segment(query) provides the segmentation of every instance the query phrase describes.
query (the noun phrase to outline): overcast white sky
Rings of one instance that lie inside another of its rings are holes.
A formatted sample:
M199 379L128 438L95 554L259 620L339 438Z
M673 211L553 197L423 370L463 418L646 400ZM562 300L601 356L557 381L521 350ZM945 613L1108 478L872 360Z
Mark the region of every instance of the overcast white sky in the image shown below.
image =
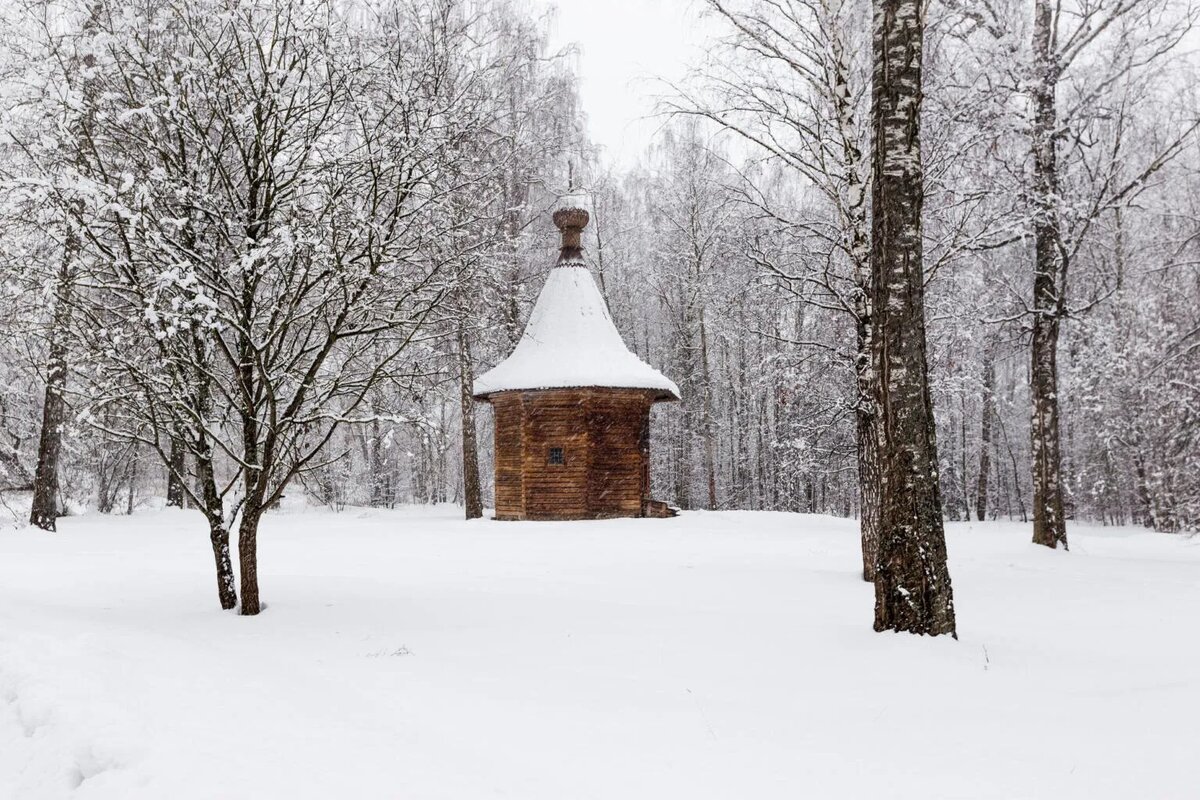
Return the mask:
M608 159L620 165L630 166L644 150L661 120L643 119L654 112L654 97L661 91L652 78L680 79L702 46L713 23L701 23L701 3L697 0L557 0L551 39L552 49L574 42L579 46L578 69L581 80L581 96L593 140L604 147Z

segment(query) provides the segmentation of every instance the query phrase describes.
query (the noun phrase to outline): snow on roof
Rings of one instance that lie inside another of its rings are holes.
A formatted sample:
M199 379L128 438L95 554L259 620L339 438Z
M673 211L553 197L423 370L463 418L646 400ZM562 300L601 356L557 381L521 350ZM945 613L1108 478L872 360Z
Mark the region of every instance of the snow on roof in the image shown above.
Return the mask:
M573 191L558 198L557 208L562 209L577 208L591 212L591 202L590 195L582 191Z
M677 385L639 358L626 347L610 316L607 306L589 270L578 260L563 261L551 271L534 307L522 337L508 358L474 380L473 394L478 397L502 391L578 387L638 388L656 390L674 400L680 397Z

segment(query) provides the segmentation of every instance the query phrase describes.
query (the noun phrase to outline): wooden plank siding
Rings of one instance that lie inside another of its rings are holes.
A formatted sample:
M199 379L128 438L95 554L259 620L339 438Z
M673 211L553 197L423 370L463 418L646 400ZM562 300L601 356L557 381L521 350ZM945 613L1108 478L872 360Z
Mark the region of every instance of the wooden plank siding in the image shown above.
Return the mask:
M592 394L588 400L588 429L592 454L591 472L588 485L588 502L590 517L641 516L648 489L643 483L643 458L640 444L641 430L649 415L650 405L644 396L608 392Z
M495 417L495 496L497 519L524 519L524 489L522 455L523 398L520 392L500 393L491 399Z
M587 478L589 466L589 447L585 402L573 392L529 392L524 397L523 458L523 471L525 486L525 516L530 519L581 519L587 516ZM564 456L562 464L549 464L550 447L562 448Z
M637 389L584 388L501 392L488 397L495 411L496 519L574 519L645 516L649 507L649 410L656 397L653 391ZM562 463L551 463L551 448L562 448Z

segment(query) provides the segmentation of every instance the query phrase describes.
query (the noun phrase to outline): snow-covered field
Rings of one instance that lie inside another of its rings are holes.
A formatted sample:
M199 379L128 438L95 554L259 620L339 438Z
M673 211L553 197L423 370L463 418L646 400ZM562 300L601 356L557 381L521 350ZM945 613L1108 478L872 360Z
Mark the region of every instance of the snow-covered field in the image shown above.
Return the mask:
M218 610L208 546L199 514L167 511L63 519L58 534L0 530L0 798L406 798L500 798L564 800L583 798L1200 798L1200 540L1129 530L1072 527L1072 553L1030 546L1026 526L1006 523L951 524L949 544L961 639L926 639L871 631L872 589L858 578L856 523L824 517L743 512L686 514L677 519L562 523L463 522L450 508L384 512L282 512L263 522L260 572L267 611L253 619Z

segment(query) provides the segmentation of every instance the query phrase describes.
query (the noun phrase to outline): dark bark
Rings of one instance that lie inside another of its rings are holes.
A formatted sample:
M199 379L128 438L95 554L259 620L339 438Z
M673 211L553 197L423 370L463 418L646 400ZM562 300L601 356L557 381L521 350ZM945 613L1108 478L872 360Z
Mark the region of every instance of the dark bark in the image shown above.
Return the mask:
M997 416L996 420L1008 454L1012 481L1012 494L1016 497L1022 522L1028 522L1028 515L1024 502L1017 459L1012 444L1007 434L1002 417Z
M1035 251L1031 353L1031 428L1033 493L1033 542L1053 548L1067 545L1062 487L1057 358L1060 324L1065 308L1066 255L1061 246L1060 223L1057 207L1060 188L1056 154L1057 132L1056 90L1059 70L1054 57L1054 13L1050 0L1035 0L1033 42L1034 61L1032 146L1035 202L1034 235Z
M74 232L68 232L56 282L55 305L51 323L50 338L42 419L34 481L30 523L47 531L55 531L58 515L59 465L66 411L65 394L67 376L68 334L71 322L74 285L73 263L79 244Z
M229 531L225 521L223 503L217 488L211 455L211 449L203 435L197 445L195 463L203 501L203 511L209 524L210 538L215 563L219 601L222 608L226 610L234 608L237 603L236 587L230 552Z
M686 398L682 412L678 415L679 423L678 434L675 438L673 453L675 464L674 474L675 482L675 496L676 502L681 509L689 511L692 507L690 492L691 482L690 413L686 406Z
M115 442L107 441L107 437L102 437L96 469L96 483L95 496L97 512L104 514L110 514L114 508L119 482L116 475L119 458L113 457L111 450L115 448ZM106 408L104 415L105 424L111 426L113 414Z
M256 347L249 334L254 326L253 312L256 303L254 281L246 279L241 290L241 327L236 340L237 366L242 444L242 477L244 496L238 535L241 606L239 614L247 616L257 615L261 609L257 572L257 527L264 509L263 503L266 493L264 478L274 455L271 444L260 445L260 412L266 404L264 397L266 393L260 385L256 368ZM258 241L257 231L266 227L270 207L261 210L262 217L247 227L246 243ZM256 178L250 183L250 198L257 198L259 191L266 191L260 182L265 183L255 166L246 170ZM268 429L267 436L273 444L274 433ZM252 212L249 217L254 220L258 214ZM257 203L251 202L252 209Z
M459 320L457 331L460 389L465 518L473 519L482 517L483 509L475 414L475 402L472 395L473 381L470 347L463 322Z
M138 451L135 446L130 454L130 464L128 472L127 489L127 503L126 510L127 514L132 514L135 507L135 493L138 477L140 460L138 455Z
M965 395L960 395L960 428L959 445L962 504L963 520L969 521L971 517L968 456L967 439L967 412Z
M222 609L227 610L235 608L237 604L237 598L235 578L233 571L230 548L230 535L227 526L211 518L209 522L210 534L210 541L213 552L216 570L219 602Z
M265 491L262 481L263 470L255 465L261 464L258 440L258 421L253 415L244 410L241 414L242 420L243 450L247 463L243 468L243 479L246 492L238 533L238 539L241 600L240 614L248 616L257 615L261 609L257 572L257 529L263 510ZM242 379L248 387L253 385L253 375L249 369L243 369Z
M170 507L184 508L185 503L185 494L184 484L186 464L184 444L174 436L171 441L167 474L167 484L166 505Z
M51 326L47 368L47 377L30 519L31 524L49 531L55 531L58 512L58 474L66 407L64 395L67 378L68 337L72 318L75 277L75 260L81 247L79 224L85 210L81 200L71 200L65 210L63 250L55 287L55 303ZM94 100L95 88L89 72L95 65L95 56L84 47L71 56L71 68L68 77L82 95L84 106L78 117L69 119L67 126L74 139L76 162L81 161L80 154L90 143L95 110ZM85 39L96 32L105 4L96 2L89 5L88 14L81 31Z
M239 526L238 539L241 592L241 615L250 616L260 613L261 607L257 574L257 552L256 547L258 526L261 518L261 511L248 506L243 512Z
M986 517L989 489L990 458L993 445L992 438L992 420L995 413L994 385L995 379L994 359L988 352L984 357L982 397L982 413L979 471L976 489L976 513L978 521L984 521Z
M955 616L946 553L937 469L938 462L927 370L921 225L923 182L919 136L924 12L924 0L874 0L872 123L874 140L872 198L872 306L874 314L873 343L878 364L881 526L876 578L875 629L935 635L955 633Z
M393 490L390 471L384 457L383 436L379 420L376 416L371 422L368 443L369 461L371 465L372 481L371 506L376 507L390 507L393 501Z
M1066 550L1067 542L1061 483L1061 462L1057 376L1057 347L1059 335L1059 319L1051 314L1036 313L1033 329L1031 376L1032 414L1031 426L1034 500L1033 505L1033 542L1054 548L1061 544ZM1035 285L1043 282L1040 275L1035 278Z
M877 392L870 334L871 320L866 308L867 304L863 302L864 310L859 312L857 319L857 339L856 370L859 396L856 411L856 427L858 482L861 509L860 521L863 573L863 579L872 583L875 579L879 545L880 513L879 482L880 482L878 436L876 429L875 397Z
M1139 510L1138 516L1143 525L1151 528L1155 528L1155 514L1144 457L1140 449L1134 449L1132 458L1135 469L1135 485Z
M704 441L704 463L707 497L706 508L713 511L717 508L715 441L716 433L713 407L711 374L709 364L707 333L704 308L700 308L698 319L699 349L699 363L703 385L702 392L702 425Z

